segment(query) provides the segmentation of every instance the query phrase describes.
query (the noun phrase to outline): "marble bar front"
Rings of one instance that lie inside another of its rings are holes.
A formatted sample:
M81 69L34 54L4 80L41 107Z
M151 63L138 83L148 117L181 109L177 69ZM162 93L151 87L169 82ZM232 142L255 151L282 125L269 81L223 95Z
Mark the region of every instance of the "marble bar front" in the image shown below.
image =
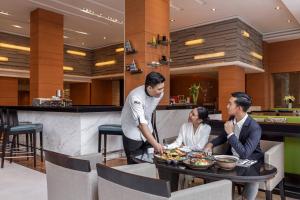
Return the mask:
M18 110L18 115L19 121L24 121L43 124L43 135L44 149L53 151L73 156L78 155L83 155L91 153L96 153L98 149L98 126L105 124L120 124L120 120L122 107L112 106L76 106L64 108L50 108L26 106L12 106L10 107L5 107ZM166 138L178 135L181 124L187 121L188 115L193 106L160 106L156 112L156 123L159 137L161 142L165 138ZM122 137L118 136L107 136L107 151L111 152L123 150ZM209 115L211 119L221 120L221 114L214 113Z

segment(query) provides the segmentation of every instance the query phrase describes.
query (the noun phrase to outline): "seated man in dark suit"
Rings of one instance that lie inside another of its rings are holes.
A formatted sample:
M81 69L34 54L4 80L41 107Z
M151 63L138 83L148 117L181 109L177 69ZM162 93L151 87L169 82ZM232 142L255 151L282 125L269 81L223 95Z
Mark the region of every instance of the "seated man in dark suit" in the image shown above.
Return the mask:
M213 147L220 145L228 141L230 147L227 152L227 154L231 154L236 156L242 159L247 159L252 160L263 161L264 155L260 147L261 131L260 125L247 114L247 110L251 105L251 99L246 93L242 92L236 92L231 94L232 96L229 100L227 107L228 113L231 116L229 121L224 124L225 131L219 136L206 145L204 149L206 151L212 151ZM244 190L243 194L243 198L250 200L255 199L258 191L259 183L247 183Z

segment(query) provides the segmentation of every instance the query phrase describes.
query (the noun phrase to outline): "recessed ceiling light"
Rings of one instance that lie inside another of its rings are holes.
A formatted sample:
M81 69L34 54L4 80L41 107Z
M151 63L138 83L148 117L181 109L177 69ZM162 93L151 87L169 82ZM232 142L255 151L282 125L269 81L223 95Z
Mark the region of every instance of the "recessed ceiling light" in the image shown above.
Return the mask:
M210 9L214 12L217 10L214 8Z
M207 3L203 0L193 0L196 2L201 5L205 5Z
M4 15L8 15L6 16L11 15L9 13L4 11L0 11L0 14Z
M276 6L275 8L276 10L280 10L280 6Z
M62 37L66 39L70 37L64 35L64 36Z
M80 31L74 31L77 33L85 35L88 35L88 33Z
M12 25L13 27L21 29L22 27L18 25Z
M80 44L85 45L85 43L83 42Z
M289 19L286 21L289 23L291 23L291 20Z
M104 35L103 39L106 40L106 37Z
M175 19L170 19L170 22L175 22Z
M171 8L177 11L183 11L184 9L180 7L176 6L175 5L171 3L170 6Z
M110 16L105 16L101 13L97 13L94 11L86 8L82 8L81 11L90 15L96 16L97 17L102 18L111 22L119 24L123 24L124 22L116 18L114 18Z

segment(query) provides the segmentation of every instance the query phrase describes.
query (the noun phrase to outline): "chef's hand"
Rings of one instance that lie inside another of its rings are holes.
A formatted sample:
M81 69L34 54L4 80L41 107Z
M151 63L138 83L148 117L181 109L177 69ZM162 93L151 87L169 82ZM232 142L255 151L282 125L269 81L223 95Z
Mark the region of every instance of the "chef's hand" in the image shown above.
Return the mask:
M207 143L203 149L203 151L208 153L211 152L212 152L213 144L211 143Z
M161 144L157 143L153 146L155 150L155 151L159 153L159 154L163 154L164 150L164 148Z
M233 121L227 121L224 125L225 132L229 135L230 134L234 132L234 126Z

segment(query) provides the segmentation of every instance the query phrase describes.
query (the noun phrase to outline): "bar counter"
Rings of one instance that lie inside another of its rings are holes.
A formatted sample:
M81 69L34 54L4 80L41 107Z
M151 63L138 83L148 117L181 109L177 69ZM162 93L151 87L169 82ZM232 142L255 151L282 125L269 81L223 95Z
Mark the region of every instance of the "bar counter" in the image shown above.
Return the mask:
M0 106L2 108L16 109L18 112L19 121L28 121L34 123L43 123L44 147L45 149L69 155L82 155L97 152L98 140L98 126L105 124L120 124L122 106L82 106L60 107L45 107L23 106ZM159 106L156 112L156 119L159 136L161 140L165 138L178 135L178 132L182 123L186 122L190 111L196 105L174 105L172 106ZM110 152L118 151L123 149L122 140L121 136L108 136L107 141L107 151ZM210 115L211 119L221 119L221 113L212 111Z

